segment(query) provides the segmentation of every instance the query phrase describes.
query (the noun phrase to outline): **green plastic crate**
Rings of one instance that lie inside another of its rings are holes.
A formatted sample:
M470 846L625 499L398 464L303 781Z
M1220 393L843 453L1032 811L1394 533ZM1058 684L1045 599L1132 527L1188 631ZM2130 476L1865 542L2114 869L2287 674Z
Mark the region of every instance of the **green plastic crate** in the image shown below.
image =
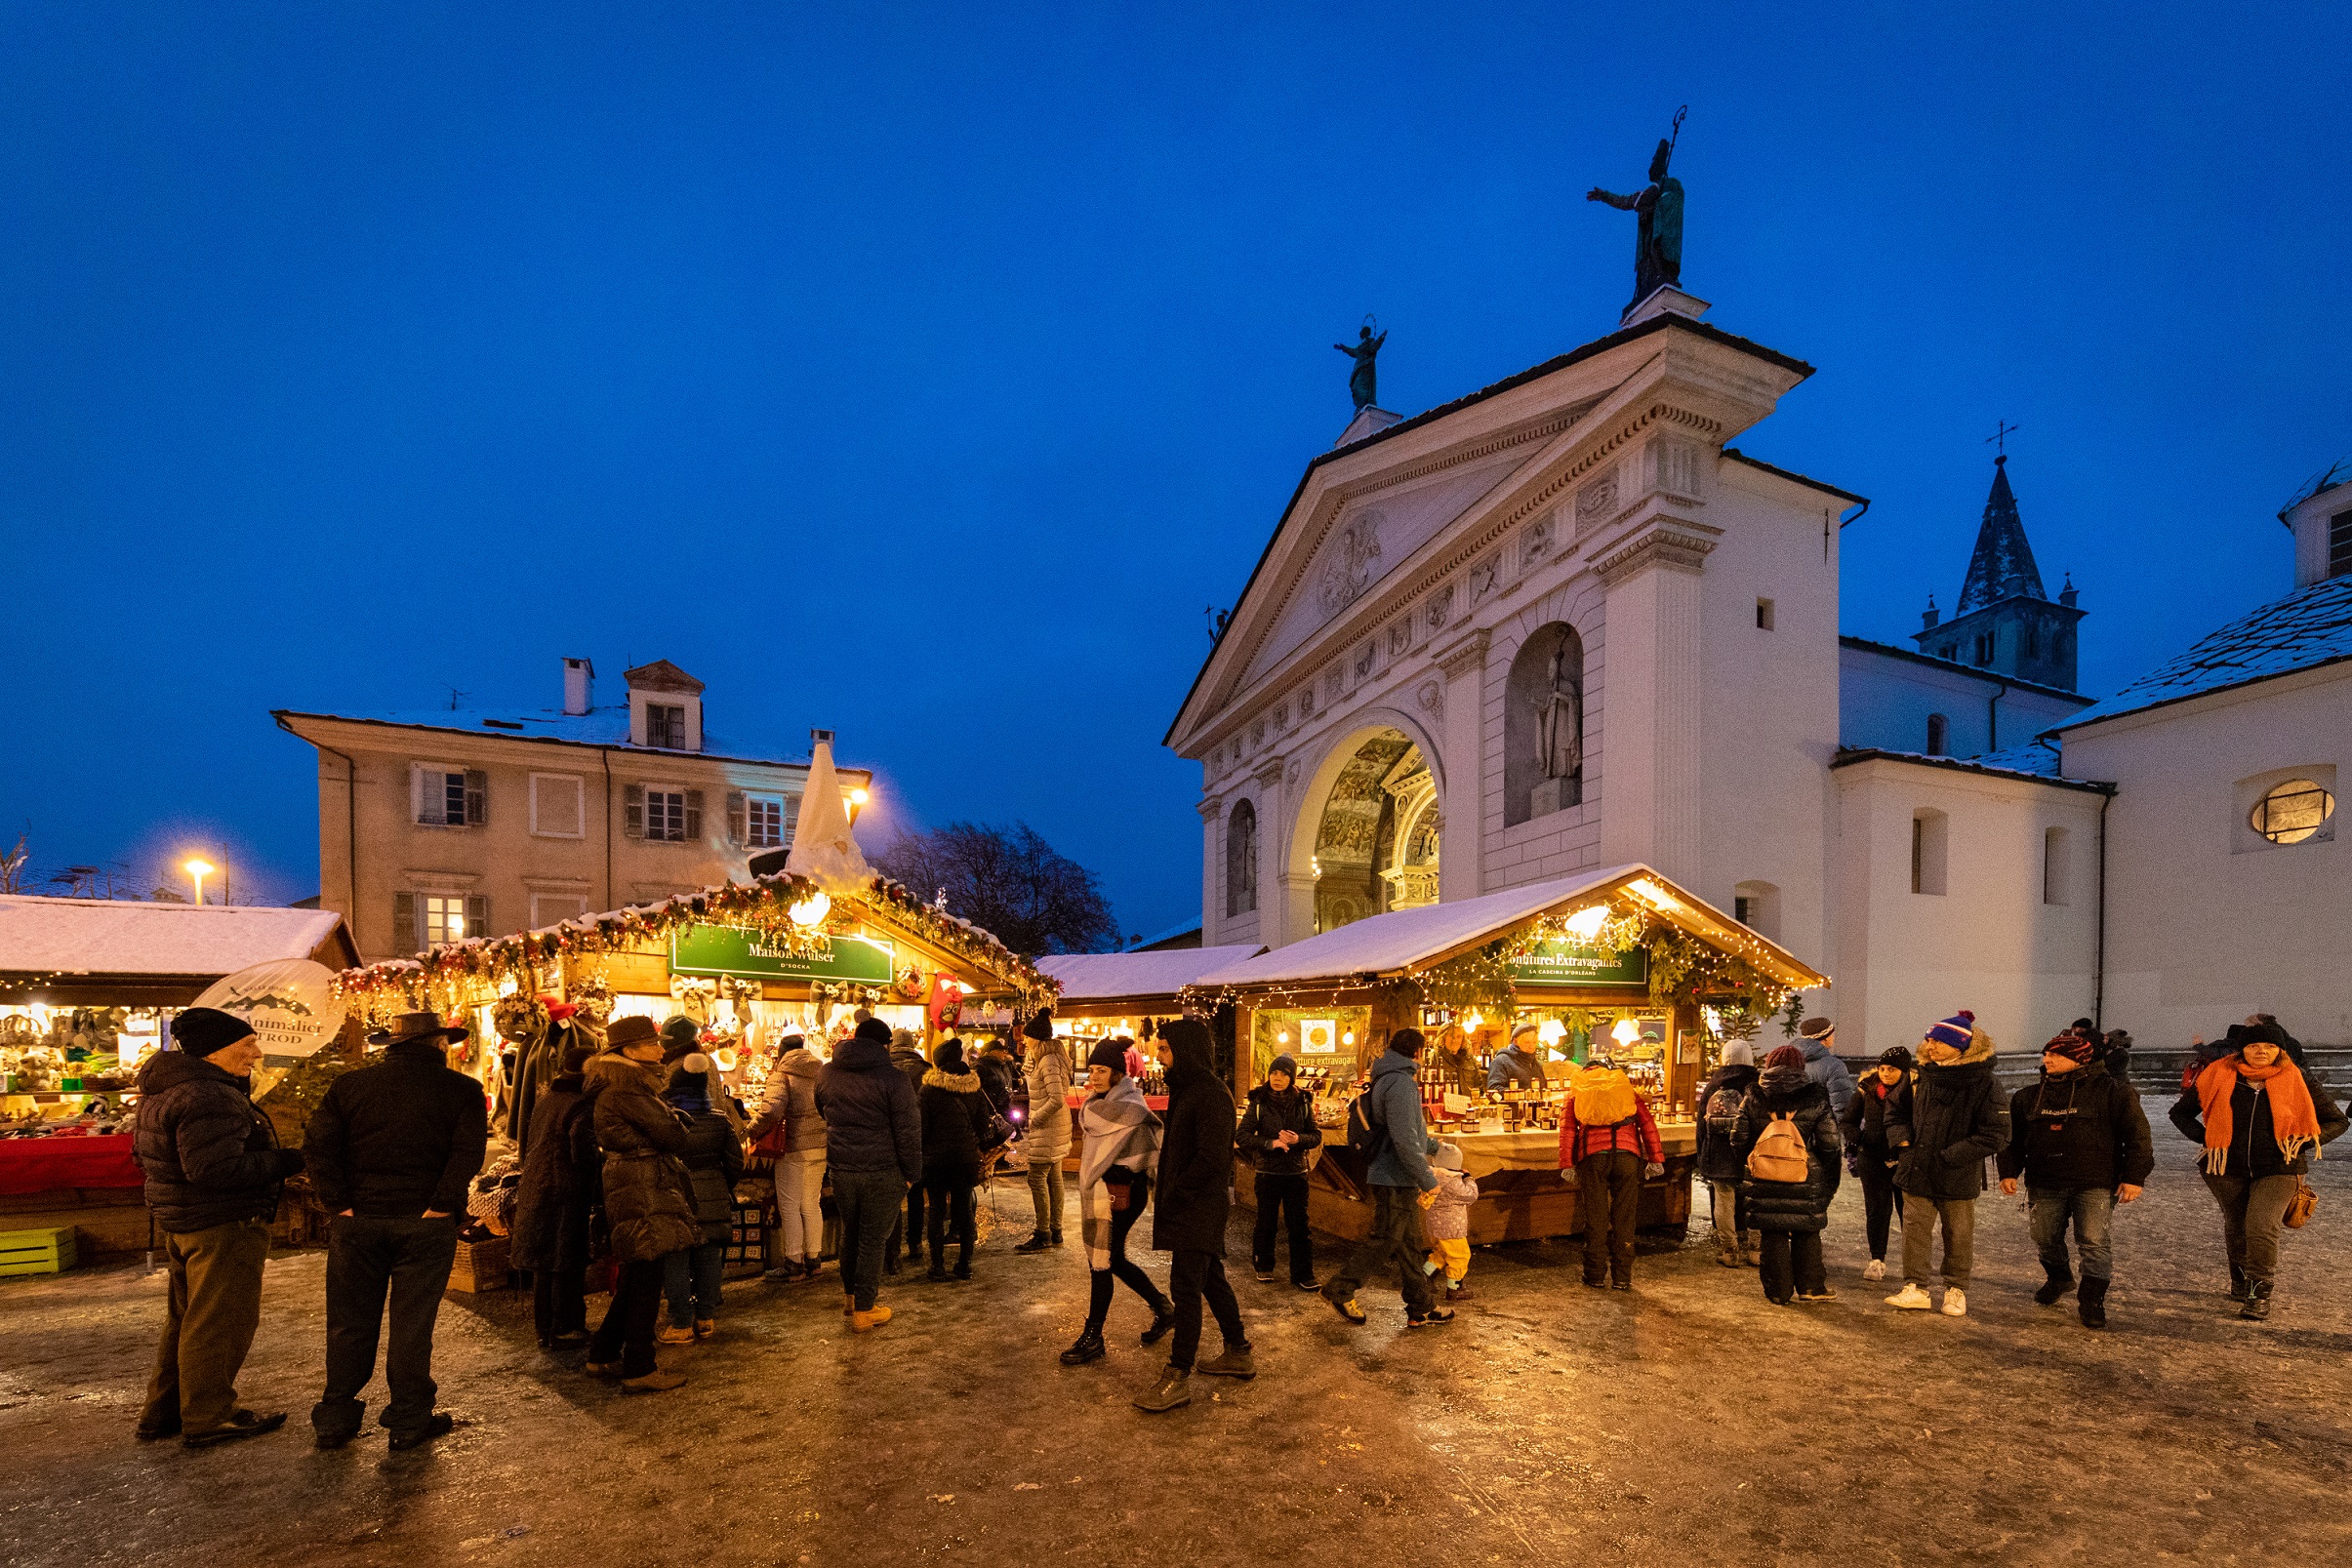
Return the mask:
M57 1273L73 1267L77 1264L76 1233L72 1226L0 1232L0 1276Z

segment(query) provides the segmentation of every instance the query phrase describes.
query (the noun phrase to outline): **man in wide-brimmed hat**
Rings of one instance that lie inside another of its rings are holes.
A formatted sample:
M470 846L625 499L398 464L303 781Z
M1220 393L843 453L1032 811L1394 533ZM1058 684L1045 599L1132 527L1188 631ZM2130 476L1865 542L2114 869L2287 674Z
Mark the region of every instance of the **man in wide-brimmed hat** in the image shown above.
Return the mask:
M305 1131L304 1151L314 1187L332 1219L327 1278L327 1364L324 1393L311 1414L318 1448L339 1449L359 1434L365 1408L358 1396L373 1376L388 1297L390 1336L385 1361L390 1398L379 1419L396 1451L416 1447L452 1429L454 1418L434 1410L437 1388L429 1371L433 1326L451 1271L468 1186L482 1166L488 1135L482 1085L447 1065L446 1049L469 1036L468 1026L446 1025L432 1012L413 1012L366 1037L384 1048L383 1062L347 1072L334 1082Z

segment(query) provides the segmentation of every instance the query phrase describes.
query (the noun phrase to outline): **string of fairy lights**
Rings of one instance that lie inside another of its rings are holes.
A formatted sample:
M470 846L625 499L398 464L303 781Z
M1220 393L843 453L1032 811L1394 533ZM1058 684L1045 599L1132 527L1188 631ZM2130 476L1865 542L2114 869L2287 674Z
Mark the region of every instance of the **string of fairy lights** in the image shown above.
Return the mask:
M809 958L826 952L830 939L870 917L928 944L993 981L1022 1014L1052 1003L1059 985L1010 949L993 934L920 899L902 885L878 874L858 894L830 898L814 881L791 872L775 872L649 904L573 919L543 930L436 944L415 958L387 960L343 973L339 988L372 1017L403 1007L434 1007L446 1013L506 989L536 994L554 972L580 960L642 951L692 926L718 924L746 929L790 955ZM831 994L846 987L819 980L812 984Z

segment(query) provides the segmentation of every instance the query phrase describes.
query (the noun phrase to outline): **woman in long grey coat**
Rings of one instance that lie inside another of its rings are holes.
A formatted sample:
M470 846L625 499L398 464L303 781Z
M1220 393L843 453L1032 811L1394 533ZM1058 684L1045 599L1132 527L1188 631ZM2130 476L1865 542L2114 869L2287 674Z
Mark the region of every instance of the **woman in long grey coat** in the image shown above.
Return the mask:
M1073 1118L1067 1103L1073 1084L1072 1065L1064 1045L1053 1036L1050 1012L1041 1011L1025 1025L1027 1122L1022 1141L1034 1218L1034 1234L1012 1250L1030 1254L1063 1244L1064 1167L1072 1143Z
M685 1125L657 1095L663 1041L649 1019L632 1016L614 1021L608 1035L608 1051L587 1064L586 1082L594 1099L593 1127L602 1154L602 1205L620 1276L610 1307L588 1345L587 1368L592 1375L620 1377L629 1391L658 1391L683 1385L684 1376L658 1368L652 1344L665 1277L664 1259L671 1252L694 1246L702 1238L687 1173L677 1157L688 1145Z

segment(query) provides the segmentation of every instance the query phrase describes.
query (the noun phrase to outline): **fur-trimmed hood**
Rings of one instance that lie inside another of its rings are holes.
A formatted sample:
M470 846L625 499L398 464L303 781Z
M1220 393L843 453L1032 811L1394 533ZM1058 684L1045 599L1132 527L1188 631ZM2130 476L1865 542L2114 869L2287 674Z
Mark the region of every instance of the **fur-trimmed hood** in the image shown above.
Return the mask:
M950 1073L933 1066L925 1071L922 1081L923 1088L935 1088L956 1093L979 1093L981 1086L979 1076L973 1072Z

